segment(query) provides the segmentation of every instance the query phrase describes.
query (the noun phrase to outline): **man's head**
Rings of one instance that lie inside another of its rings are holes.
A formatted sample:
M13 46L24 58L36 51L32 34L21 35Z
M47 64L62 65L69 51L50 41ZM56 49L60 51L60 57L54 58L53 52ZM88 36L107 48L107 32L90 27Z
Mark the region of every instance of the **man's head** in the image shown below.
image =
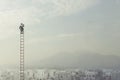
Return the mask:
M24 24L22 22L20 26L23 27L24 27Z

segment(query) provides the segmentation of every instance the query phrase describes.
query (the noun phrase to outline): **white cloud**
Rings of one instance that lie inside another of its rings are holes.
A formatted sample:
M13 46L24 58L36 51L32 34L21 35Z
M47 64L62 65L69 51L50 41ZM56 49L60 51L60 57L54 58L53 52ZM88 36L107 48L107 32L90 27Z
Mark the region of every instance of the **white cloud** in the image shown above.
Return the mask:
M14 33L19 25L20 22L22 22L28 25L31 25L38 24L45 19L47 19L51 17L58 16L69 15L75 13L79 11L82 11L96 4L99 0L11 0L13 1L7 0L0 0L0 27L1 25L0 33L5 37L10 36L7 34L14 34Z
M48 16L46 17L50 16L48 17L56 16L65 15L69 15L73 13L77 13L76 12L84 10L98 3L100 1L98 0L33 0L32 4L37 6L33 6L38 9L38 12L40 16L42 13L42 16Z
M38 42L42 43L46 42L44 43L49 42L50 42L62 40L64 41L65 40L71 39L80 38L84 39L86 37L91 36L95 36L93 34L89 33L85 34L87 33L80 32L82 33L73 33L67 34L69 33L63 34L58 34L50 36L42 37L31 38L31 39L27 41L26 40L27 44L40 43Z

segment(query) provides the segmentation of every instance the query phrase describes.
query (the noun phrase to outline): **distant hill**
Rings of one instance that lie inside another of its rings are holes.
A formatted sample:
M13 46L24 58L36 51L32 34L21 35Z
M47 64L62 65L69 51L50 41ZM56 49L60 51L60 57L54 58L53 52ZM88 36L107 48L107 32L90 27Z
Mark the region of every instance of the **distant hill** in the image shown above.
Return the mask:
M120 62L120 57L112 55L106 55L96 54L88 53L90 54L86 53L73 53L75 54L63 53L65 54L61 53L63 54L58 54L51 57L45 60L37 62L37 63L38 64L34 63L34 67L39 67L37 66L41 67L56 68L100 68L115 69L120 69L120 64L119 60Z

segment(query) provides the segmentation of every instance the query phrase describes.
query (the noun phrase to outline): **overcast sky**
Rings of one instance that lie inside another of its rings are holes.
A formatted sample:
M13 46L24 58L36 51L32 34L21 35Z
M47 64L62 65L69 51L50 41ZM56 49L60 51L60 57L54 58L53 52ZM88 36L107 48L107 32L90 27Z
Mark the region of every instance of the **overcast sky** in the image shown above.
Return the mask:
M59 53L72 53L83 52L105 54L116 55L120 56L120 4L120 0L0 0L0 65L15 64L19 65L19 29L18 27L22 21L25 25L25 55L26 61L29 65L29 63L48 58L49 57Z

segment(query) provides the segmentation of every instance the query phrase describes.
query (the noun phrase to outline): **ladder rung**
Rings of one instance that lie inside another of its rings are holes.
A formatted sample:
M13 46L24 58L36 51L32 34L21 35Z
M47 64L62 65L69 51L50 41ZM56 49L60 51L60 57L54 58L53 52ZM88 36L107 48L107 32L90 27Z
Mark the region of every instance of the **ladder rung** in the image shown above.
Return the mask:
M20 60L20 62L25 62L22 60Z

